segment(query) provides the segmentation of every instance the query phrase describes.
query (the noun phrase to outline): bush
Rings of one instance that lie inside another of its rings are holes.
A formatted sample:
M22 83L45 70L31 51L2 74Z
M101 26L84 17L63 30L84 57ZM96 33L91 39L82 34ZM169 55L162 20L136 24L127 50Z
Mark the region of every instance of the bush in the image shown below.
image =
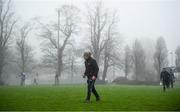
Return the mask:
M96 84L106 84L107 82L103 80L97 79L96 82Z
M113 82L113 83L120 84L125 84L138 85L159 85L159 81L149 81L151 80L145 81L139 81L133 80L129 80L124 77L120 77L116 78Z

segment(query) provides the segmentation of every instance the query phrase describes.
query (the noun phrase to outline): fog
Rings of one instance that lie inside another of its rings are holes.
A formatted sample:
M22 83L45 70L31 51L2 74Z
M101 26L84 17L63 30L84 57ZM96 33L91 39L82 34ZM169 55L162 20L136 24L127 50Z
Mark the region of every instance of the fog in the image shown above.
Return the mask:
M180 43L180 20L180 2L177 0L142 0L103 0L104 6L112 10L117 10L119 17L120 22L119 23L119 31L125 39L125 41L129 43L131 42L136 38L151 38L155 41L159 36L163 36L167 42L167 46L169 50L175 50L175 49ZM35 17L39 17L40 18L44 21L49 21L56 20L57 18L56 9L63 4L72 4L80 8L82 14L85 15L86 9L86 4L90 3L92 0L57 0L13 0L13 2L15 6L15 12L16 10L18 16L20 16L22 21L27 21ZM33 38L30 38L30 43L38 49L39 45L36 35L33 35ZM40 55L39 50L38 50L36 56ZM78 35L79 38L79 36L83 39L83 35ZM81 41L80 39L78 40L77 38L77 41Z
M180 46L180 0L105 0L99 1L85 0L12 0L12 9L15 14L14 17L18 19L15 32L18 32L18 28L22 26L27 22L33 23L33 28L28 35L26 42L32 47L33 51L33 57L36 63L35 68L32 69L31 72L26 72L27 76L26 84L32 84L36 73L38 73L37 79L40 84L54 84L54 77L57 71L57 64L54 68L52 67L44 67L43 61L44 53L41 48L46 49L43 45L42 47L43 40L40 36L44 31L40 23L44 24L44 25L57 23L58 19L57 11L61 6L66 5L70 5L74 6L78 8L78 15L80 19L78 21L78 32L70 37L70 41L72 42L74 47L77 51L71 53L72 47L66 47L64 52L65 56L63 59L64 63L67 62L69 65L68 60L72 58L77 61L74 62L76 66L72 69L71 65L63 67L62 74L60 79L60 83L85 83L86 79L82 79L82 75L84 72L84 61L82 56L84 51L90 51L89 46L91 45L89 38L90 33L88 30L89 26L87 25L88 9L90 6L90 9L99 2L103 4L103 11L108 13L111 17L115 11L117 16L116 18L118 22L115 24L113 32L116 36L113 35L112 37L117 39L118 44L111 48L111 51L106 51L118 55L117 63L114 62L114 58L109 62L114 64L108 70L104 81L111 82L119 77L124 77L124 62L123 60L127 57L124 57L124 48L127 44L133 52L135 49L134 44L137 39L144 50L145 57L146 71L149 77L151 73L153 78L148 78L147 80L156 80L156 71L154 68L154 63L153 59L156 48L157 41L161 36L165 41L167 47L167 51L166 51L168 63L162 67L172 66L176 66L175 59L176 61L176 56L175 52L178 46ZM19 84L20 78L16 76L21 73L22 70L12 69L11 68L12 72L4 72L4 79L7 84ZM100 58L98 63L100 68L99 74L100 80L103 79L104 59L104 50L98 58ZM130 72L127 78L130 80L134 80L134 66L132 64ZM60 31L60 44L62 44L64 37ZM14 39L11 45L14 48L16 38ZM102 35L105 35L106 31L106 27L103 33L102 31ZM4 71L8 71L8 67L4 67ZM56 31L54 31L54 36L57 36ZM93 54L93 57L97 58L96 54ZM146 79L141 78L138 80L146 80ZM71 74L75 74L72 79ZM75 55L75 57L71 57L71 55ZM10 50L15 51L15 48ZM15 70L16 75L13 75ZM69 72L71 69L73 73ZM60 21L61 24L61 18Z

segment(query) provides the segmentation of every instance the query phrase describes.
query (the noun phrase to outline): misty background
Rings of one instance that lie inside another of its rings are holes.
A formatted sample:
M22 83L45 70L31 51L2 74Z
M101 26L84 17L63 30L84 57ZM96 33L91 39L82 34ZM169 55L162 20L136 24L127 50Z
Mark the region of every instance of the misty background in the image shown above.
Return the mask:
M1 58L1 63L2 67L1 78L3 84L20 84L21 77L19 76L23 71L26 75L25 84L34 84L35 80L39 84L83 83L87 81L81 77L85 71L83 56L84 51L91 51L94 57L97 61L100 68L98 80L101 82L107 82L120 81L124 79L129 80L143 81L150 82L159 81L159 73L163 67L174 67L179 69L180 65L180 1L178 0L104 0L100 1L84 0L10 0L10 12L14 13L6 17L12 19L4 25L1 22L1 26L7 26L15 21L12 32L10 34L7 44L1 50L2 55ZM6 4L1 9L6 9L9 2L4 0L0 0L2 4ZM10 29L11 24L6 30L0 31L4 36ZM59 33L59 47L58 46L58 31ZM2 18L6 11L2 12ZM57 56L58 49L59 48L59 54ZM3 36L1 36L2 41L3 43ZM60 14L58 20L58 12ZM159 60L158 56L161 57Z

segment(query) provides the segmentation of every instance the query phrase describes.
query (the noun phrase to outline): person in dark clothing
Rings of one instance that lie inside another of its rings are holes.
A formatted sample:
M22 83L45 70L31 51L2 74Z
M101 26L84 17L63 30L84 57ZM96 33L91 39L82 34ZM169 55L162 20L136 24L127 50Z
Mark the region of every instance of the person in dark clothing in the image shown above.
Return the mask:
M175 81L175 78L174 73L172 69L170 69L170 83L172 89Z
M163 87L163 91L167 90L165 89L168 88L169 88L170 82L170 73L167 71L166 70L164 67L160 75L160 80L162 81Z
M25 85L25 81L26 77L25 73L22 72L19 76L21 79L21 83L20 84L21 86Z
M37 72L34 78L34 85L38 85L38 79L37 81L38 77L38 73Z
M87 86L88 91L87 92L87 96L85 101L86 103L90 102L91 93L93 93L95 95L96 99L96 101L99 101L100 99L100 97L97 92L94 85L98 74L99 68L97 64L96 60L91 57L91 53L89 52L85 52L84 54L85 64L85 68L86 68L84 73L83 78L87 77L87 81L88 87Z

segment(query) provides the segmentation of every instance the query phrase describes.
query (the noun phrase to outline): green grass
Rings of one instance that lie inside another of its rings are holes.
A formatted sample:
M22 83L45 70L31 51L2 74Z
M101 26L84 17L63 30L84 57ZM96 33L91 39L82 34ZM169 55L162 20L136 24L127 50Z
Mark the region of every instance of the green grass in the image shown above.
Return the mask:
M173 89L169 89L165 94L162 90L162 87L158 86L141 86L119 85L97 85L97 89L100 95L102 100L100 102L96 102L94 96L93 96L90 104L83 103L86 95L86 85L61 85L59 86L28 86L24 87L16 86L4 86L0 87L0 110L57 110L87 110L91 111L100 110L153 110L180 110L180 87L177 86Z

